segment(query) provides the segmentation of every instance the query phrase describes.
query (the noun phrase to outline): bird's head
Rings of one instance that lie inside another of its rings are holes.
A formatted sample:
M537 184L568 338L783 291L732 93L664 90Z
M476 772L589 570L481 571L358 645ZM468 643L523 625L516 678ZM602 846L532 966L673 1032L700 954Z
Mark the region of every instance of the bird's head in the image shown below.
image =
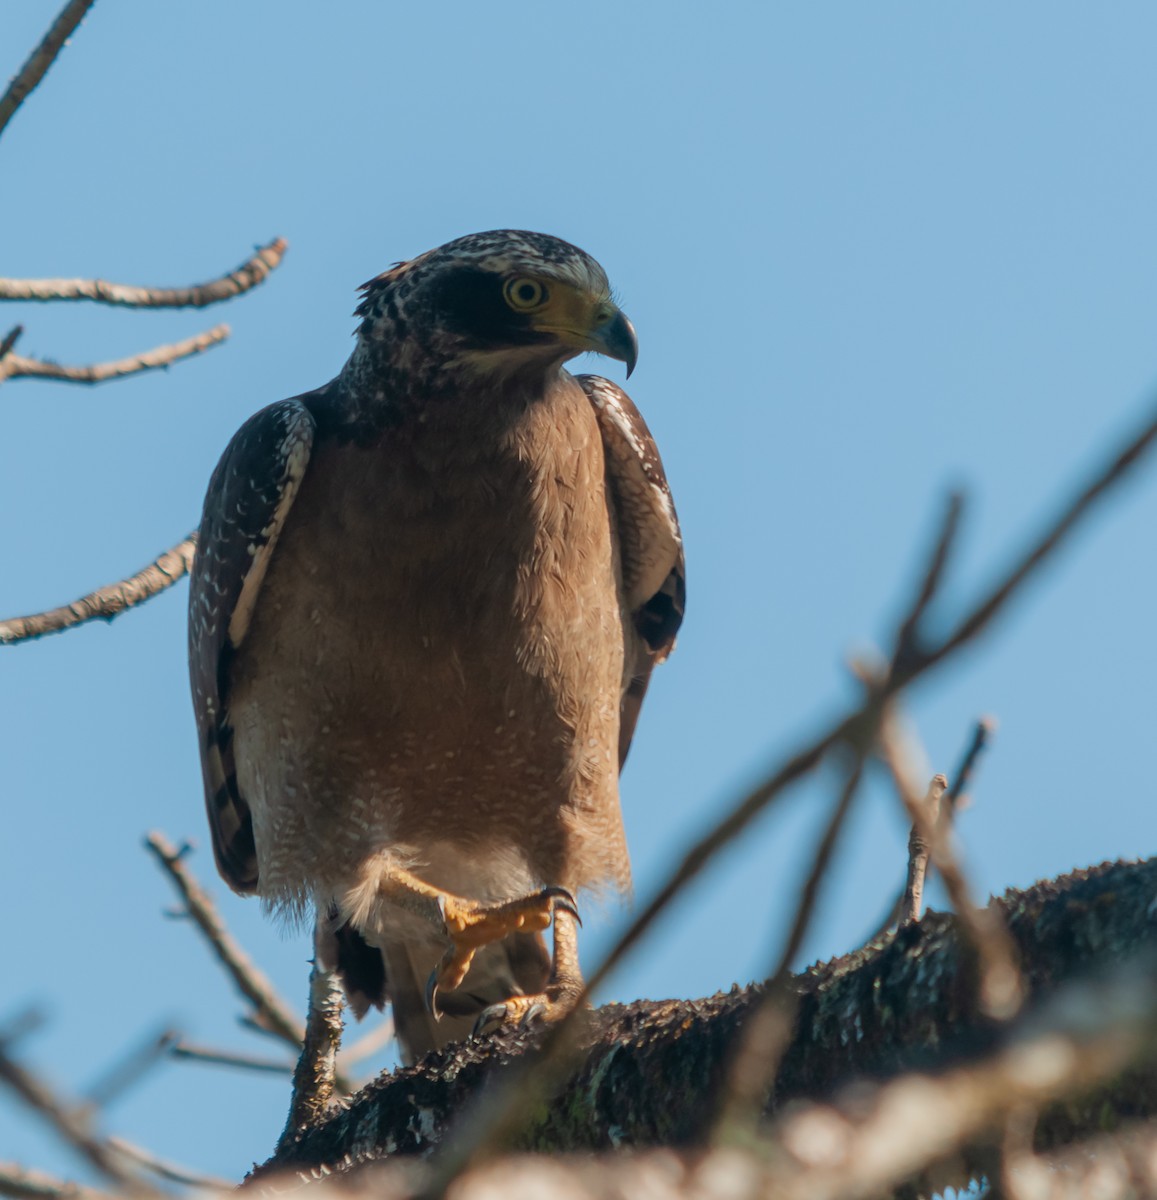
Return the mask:
M394 367L423 376L432 389L446 373L501 379L554 370L583 351L594 351L625 362L629 376L637 358L637 341L631 323L613 301L605 272L595 260L572 244L547 235L523 231L501 230L465 236L399 265L363 286L364 298L357 311L360 341L386 353Z

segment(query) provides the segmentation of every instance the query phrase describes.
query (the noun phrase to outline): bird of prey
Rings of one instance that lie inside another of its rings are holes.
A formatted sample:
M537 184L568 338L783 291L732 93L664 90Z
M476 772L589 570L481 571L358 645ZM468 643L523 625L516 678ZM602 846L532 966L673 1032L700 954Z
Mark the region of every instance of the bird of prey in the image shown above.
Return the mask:
M190 666L209 821L218 869L230 886L292 916L316 911L316 953L340 978L355 1013L390 1001L406 1061L498 1021L558 1016L582 990L577 955L575 893L630 884L617 785L651 671L673 647L685 603L682 539L661 463L647 426L626 393L605 378L568 374L563 364L585 350L635 365L636 333L613 301L604 270L583 251L550 235L504 230L465 236L395 267L364 285L355 350L333 382L259 411L233 437L207 487L190 595ZM554 920L553 957L541 935Z

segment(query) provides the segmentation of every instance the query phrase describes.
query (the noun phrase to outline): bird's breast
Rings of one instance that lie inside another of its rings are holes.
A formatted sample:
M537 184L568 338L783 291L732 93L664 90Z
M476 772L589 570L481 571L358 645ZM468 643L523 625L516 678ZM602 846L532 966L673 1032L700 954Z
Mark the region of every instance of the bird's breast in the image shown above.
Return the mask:
M618 570L605 491L603 448L591 408L575 384L510 420L460 438L443 428L392 431L370 448L320 440L270 566L250 632L236 659L233 697L239 771L250 773L260 854L261 829L293 809L315 842L338 820L347 838L420 844L445 835L484 841L507 823L534 820L582 826L585 813L617 806L617 740L624 639ZM557 828L542 835L545 845L570 836Z

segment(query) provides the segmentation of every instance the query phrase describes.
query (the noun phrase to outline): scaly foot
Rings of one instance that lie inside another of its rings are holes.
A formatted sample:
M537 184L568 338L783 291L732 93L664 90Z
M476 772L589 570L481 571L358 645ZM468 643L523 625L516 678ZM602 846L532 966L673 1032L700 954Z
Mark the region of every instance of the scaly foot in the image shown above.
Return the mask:
M501 1003L488 1006L479 1014L472 1031L472 1036L478 1036L508 1023L514 1023L521 1029L537 1022L553 1023L562 1019L573 1009L581 993L581 980L578 987L573 987L568 984L550 985L544 993L528 996L515 996Z
M426 1002L431 1014L438 1018L437 993L441 990L452 991L463 983L475 953L480 948L516 932L540 932L550 925L556 912L568 913L581 924L573 896L563 887L547 887L536 893L498 904L486 905L446 893L439 895L438 902L446 932L452 943L427 981Z

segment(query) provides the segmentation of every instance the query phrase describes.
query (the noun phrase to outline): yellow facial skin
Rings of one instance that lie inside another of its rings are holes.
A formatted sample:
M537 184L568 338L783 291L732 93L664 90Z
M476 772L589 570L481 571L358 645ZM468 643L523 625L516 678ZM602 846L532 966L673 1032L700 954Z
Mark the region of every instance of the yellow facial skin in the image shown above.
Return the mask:
M637 360L638 348L635 332L629 320L607 295L594 295L557 280L545 280L525 275L513 275L504 280L503 296L512 310L527 316L533 329L551 335L561 343L578 351L594 351L625 362L629 378Z

